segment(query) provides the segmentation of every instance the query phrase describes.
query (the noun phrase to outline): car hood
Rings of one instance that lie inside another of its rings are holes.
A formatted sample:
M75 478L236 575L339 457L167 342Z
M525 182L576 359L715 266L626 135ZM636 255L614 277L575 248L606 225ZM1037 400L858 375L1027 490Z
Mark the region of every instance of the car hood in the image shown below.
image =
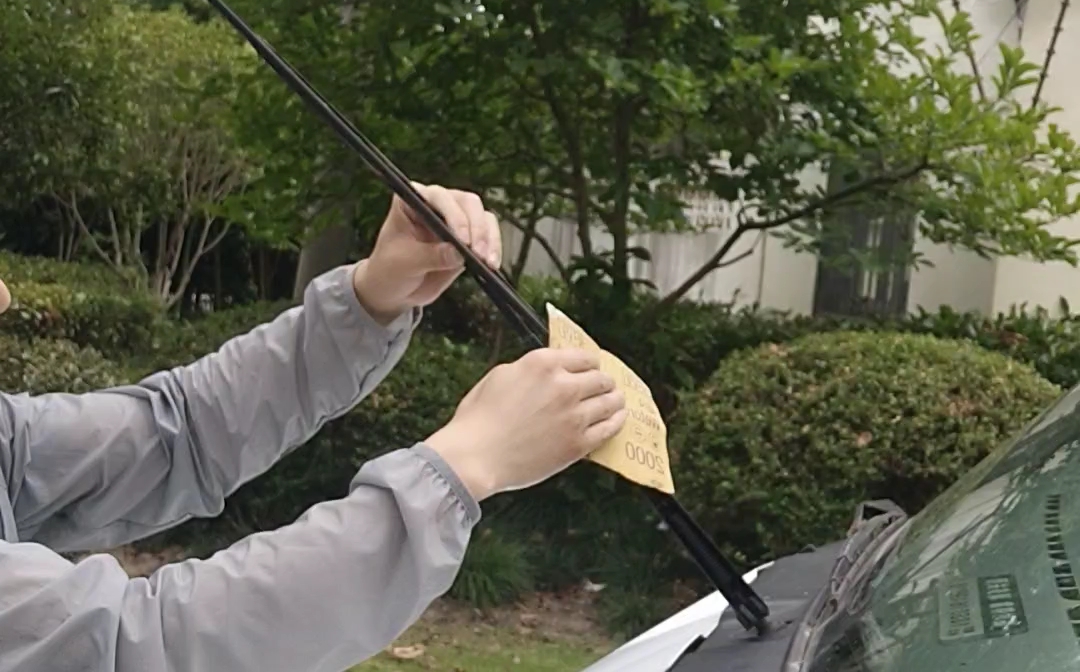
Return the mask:
M720 592L713 592L628 642L581 672L667 672L698 639L709 637L718 626L728 604ZM767 563L745 574L743 580L752 585L760 573L773 564Z
M769 630L762 635L744 630L720 593L712 593L620 647L581 672L774 672L782 668L791 640L806 612L827 580L844 545L839 541L816 548L811 548L760 566L744 575L746 582L752 585L770 609Z

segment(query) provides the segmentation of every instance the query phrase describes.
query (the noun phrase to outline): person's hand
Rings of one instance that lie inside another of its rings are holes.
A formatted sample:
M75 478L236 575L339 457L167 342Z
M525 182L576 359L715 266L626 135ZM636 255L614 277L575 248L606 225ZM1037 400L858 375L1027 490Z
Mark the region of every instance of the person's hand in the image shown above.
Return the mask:
M440 296L464 270L464 260L451 244L443 242L428 230L416 214L395 195L388 215L381 229L371 255L357 265L354 275L354 288L361 304L381 322L387 323L412 308L427 306ZM495 215L486 210L480 197L474 193L413 183L413 185L435 210L440 213L457 236L480 258L496 270L502 261L501 233Z
M601 371L597 354L569 349L540 349L531 352L515 362L496 367L474 387L459 405L451 421L427 440L427 444L447 461L478 501L500 492L530 487L558 473L598 448L618 433L626 419L625 400L611 377Z

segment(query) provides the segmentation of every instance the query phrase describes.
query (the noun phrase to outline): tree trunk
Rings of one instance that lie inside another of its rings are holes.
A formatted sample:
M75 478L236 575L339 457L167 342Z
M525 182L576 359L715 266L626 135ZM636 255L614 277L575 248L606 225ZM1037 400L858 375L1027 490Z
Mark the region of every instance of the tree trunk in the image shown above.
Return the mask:
M221 245L215 247L213 253L214 257L213 261L214 271L214 310L220 310L224 308L224 297L222 260L221 249Z
M300 302L309 283L318 276L347 262L349 255L355 244L355 231L346 223L328 227L311 238L301 250L293 288L293 299Z
M259 245L255 254L256 254L256 272L257 298L261 301L265 301L269 295L269 277L268 279L266 256L267 254L265 246Z

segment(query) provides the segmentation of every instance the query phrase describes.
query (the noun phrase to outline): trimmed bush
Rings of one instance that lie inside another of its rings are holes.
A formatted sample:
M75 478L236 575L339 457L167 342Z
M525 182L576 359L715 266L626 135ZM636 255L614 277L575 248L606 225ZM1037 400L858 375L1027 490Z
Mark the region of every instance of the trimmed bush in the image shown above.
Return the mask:
M79 345L92 347L113 358L125 358L153 349L155 333L161 326L164 310L149 294L134 291L119 275L101 264L83 263L66 263L43 257L23 256L0 251L0 277L10 287L13 305L0 319L0 326L6 332L31 340L40 338L69 340Z
M127 293L131 291L125 280L109 268L97 263L69 263L46 257L18 255L7 251L0 251L0 278L9 283L30 282L40 284L60 284L87 291L95 290Z
M872 498L890 498L914 513L1061 393L1028 366L968 343L910 334L837 332L807 336L785 345L769 345L732 354L697 392L685 395L672 427L677 489L682 500L717 539L749 564L842 536L858 502Z
M123 370L91 348L82 348L68 341L39 340L30 342L4 335L0 337L0 389L9 394L29 393L38 394L53 392L81 393L115 386L130 381Z
M69 340L81 346L92 347L113 358L124 358L153 349L155 336L162 327L163 313L159 304L146 294L116 292L106 289L20 281L9 283L13 301L11 307L0 318L0 325L7 332L30 340L40 338Z
M412 344L393 372L348 416L332 424L332 430L323 440L336 445L334 450L348 456L350 469L358 468L363 462L386 452L411 445L426 438L449 420L461 399L483 376L486 366L470 347L453 343L445 337L415 334Z
M655 372L654 377L667 389L690 389L704 382L722 360L735 351L771 343L785 343L809 334L842 331L914 333L967 341L1031 365L1047 380L1066 388L1080 384L1080 315L1068 313L1058 319L1046 311L1018 308L993 316L986 316L973 312L959 312L946 307L934 312L920 310L901 318L806 316L755 308L740 308L719 304L698 304L682 302L662 313L646 339L642 339L640 358Z
M921 311L904 319L902 324L905 331L931 334L942 337L970 340L987 349L1003 353L1032 366L1045 378L1065 388L1071 388L1080 383L1080 315L1069 313L1068 306L1064 305L1065 315L1059 318L1051 316L1047 311L1040 309L1028 311L1019 307L989 318L973 312L961 313L946 308L934 313Z

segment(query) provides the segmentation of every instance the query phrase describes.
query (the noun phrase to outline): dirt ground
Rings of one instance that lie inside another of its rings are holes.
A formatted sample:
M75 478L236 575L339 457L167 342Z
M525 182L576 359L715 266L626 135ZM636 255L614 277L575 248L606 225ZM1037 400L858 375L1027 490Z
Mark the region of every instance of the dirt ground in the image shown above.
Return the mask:
M595 617L595 595L582 589L557 593L539 593L531 595L514 605L486 611L470 609L448 601L441 601L434 603L422 619L425 625L439 629L443 627L450 632L458 631L463 627L470 627L475 634L482 635L485 631L504 630L512 627L518 635L541 641L592 644L604 639L601 627Z

